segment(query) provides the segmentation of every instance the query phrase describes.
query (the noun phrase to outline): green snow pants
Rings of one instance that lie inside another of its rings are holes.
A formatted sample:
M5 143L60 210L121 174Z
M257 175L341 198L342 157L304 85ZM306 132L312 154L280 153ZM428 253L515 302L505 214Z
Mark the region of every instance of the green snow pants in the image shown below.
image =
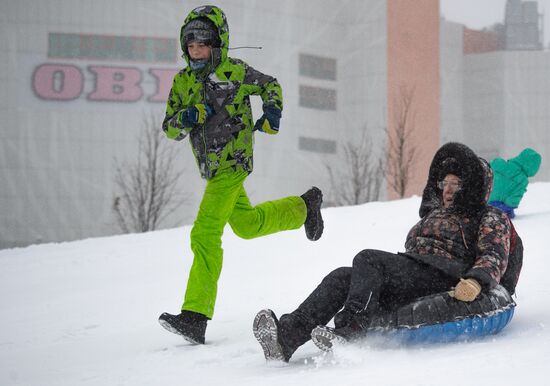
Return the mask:
M223 172L207 182L197 217L191 232L191 248L194 255L194 259L190 272L182 310L193 311L204 315L211 319L213 315L217 291L217 283L221 272L223 259L222 238L225 225L229 223L236 235L247 240L285 230L297 229L304 224L306 217L306 208L305 203L301 197L293 196L273 201L268 201L253 207L250 202L243 185L248 173L244 172Z

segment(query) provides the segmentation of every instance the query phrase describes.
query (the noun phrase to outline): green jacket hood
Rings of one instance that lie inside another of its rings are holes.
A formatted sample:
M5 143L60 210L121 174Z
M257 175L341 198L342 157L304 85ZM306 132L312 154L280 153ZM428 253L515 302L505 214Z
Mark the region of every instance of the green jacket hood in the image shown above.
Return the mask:
M219 7L210 5L204 5L194 9L188 14L180 31L180 43L183 51L183 55L188 65L190 59L184 44L183 34L185 26L191 21L200 18L205 18L211 21L216 26L221 44L220 48L213 48L212 53L213 59L215 63L215 67L226 60L228 55L229 39L229 30L227 20L225 14Z
M515 157L510 159L509 162L515 163L522 168L528 177L533 177L538 171L540 167L541 161L541 155L534 150L530 148L525 148L519 155Z

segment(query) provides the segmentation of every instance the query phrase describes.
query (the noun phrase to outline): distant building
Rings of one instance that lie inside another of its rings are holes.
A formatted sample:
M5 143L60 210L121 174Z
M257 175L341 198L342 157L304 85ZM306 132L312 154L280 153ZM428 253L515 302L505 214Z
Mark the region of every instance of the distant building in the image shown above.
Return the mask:
M507 0L505 12L504 28L505 46L505 50L541 50L543 46L542 39L541 17L538 12L538 3L535 1Z
M442 52L441 83L442 90L441 133L442 141L459 140L468 144L482 156L491 159L498 156L508 158L515 156L525 147L533 147L543 155L543 160L550 158L550 66L550 51L544 51L542 43L543 28L536 1L507 0L504 23L481 31L471 30L456 23L443 21L441 27ZM543 166L537 175L536 179L550 181L550 169Z
M464 52L468 54L479 53L504 50L511 51L523 50L527 51L532 50L543 50L543 44L544 28L542 15L538 13L538 3L534 1L507 0L505 12L505 19L503 23L498 23L491 27L481 30L472 30L464 27Z

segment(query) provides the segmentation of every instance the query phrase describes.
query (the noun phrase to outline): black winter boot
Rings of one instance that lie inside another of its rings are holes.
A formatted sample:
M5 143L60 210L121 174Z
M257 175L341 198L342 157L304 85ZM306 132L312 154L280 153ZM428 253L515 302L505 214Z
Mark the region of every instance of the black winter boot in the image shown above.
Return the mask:
M350 324L350 323L357 314L349 309L345 308L340 311L334 316L334 325L336 329L344 327Z
M316 346L320 349L324 351L328 352L332 351L333 346L335 342L342 343L346 343L347 339L342 335L338 334L337 330L331 327L321 325L314 328L311 333L311 339Z
M208 318L204 315L192 311L182 310L181 314L175 315L167 313L161 314L158 320L162 327L175 334L181 335L184 339L193 344L205 344L205 334Z
M278 319L272 310L268 309L264 309L256 314L253 324L253 332L255 337L258 341L263 349L264 355L267 361L279 361L288 362L294 351L295 351L287 345L281 333L281 328Z
M304 224L306 235L309 240L315 241L319 239L323 233L324 225L320 209L322 204L322 193L320 189L316 187L313 187L301 196L305 203L307 210L307 216Z
M333 345L336 343L344 344L362 337L365 336L365 332L357 322L353 321L348 325L338 328L333 328L326 326L318 326L313 329L311 333L311 338L314 344L323 351L332 351Z

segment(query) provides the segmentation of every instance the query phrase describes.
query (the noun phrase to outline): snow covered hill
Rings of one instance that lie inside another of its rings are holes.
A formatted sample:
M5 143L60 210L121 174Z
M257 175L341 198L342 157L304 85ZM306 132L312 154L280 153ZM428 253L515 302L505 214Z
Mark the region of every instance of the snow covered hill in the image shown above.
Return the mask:
M330 270L350 263L357 252L368 247L393 251L402 250L407 230L418 220L419 197L397 201L323 210L326 228L322 239L314 243L307 240L302 229L248 241L237 238L227 226L224 238L225 257L215 317L207 331L207 345L191 346L180 338L165 331L156 322L162 311L177 312L181 304L192 256L189 249L189 227L143 234L91 239L67 243L41 245L0 251L0 385L269 385L485 385L547 385L550 359L550 260L547 255L550 229L550 183L537 183L529 186L514 223L525 244L524 266L518 287L516 313L510 325L499 335L479 341L455 344L407 347L390 347L368 340L360 346L337 347L333 354L321 354L311 342L299 349L288 366L268 367L251 331L253 317L261 308L270 307L279 315L293 310Z

